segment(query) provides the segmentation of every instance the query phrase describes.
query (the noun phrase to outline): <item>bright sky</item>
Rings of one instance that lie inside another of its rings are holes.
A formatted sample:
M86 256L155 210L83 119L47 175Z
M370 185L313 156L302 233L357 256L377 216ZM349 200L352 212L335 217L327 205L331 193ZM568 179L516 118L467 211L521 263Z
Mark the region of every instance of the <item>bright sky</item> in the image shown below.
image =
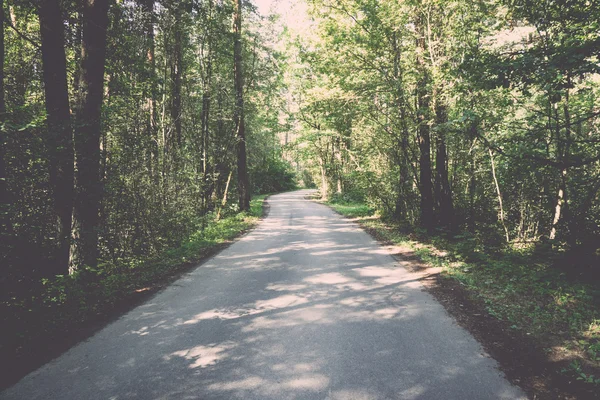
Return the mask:
M274 13L281 15L281 24L287 26L294 31L299 33L307 29L309 25L308 20L307 5L305 0L250 0L253 4L257 6L259 13L265 16Z
M252 3L257 6L259 12L263 15L267 15L272 12L274 12L282 14L280 8L287 8L289 9L293 0L251 0Z
M272 8L274 4L280 2L277 0L252 0L251 2L255 5L256 5L260 14L264 15L268 15Z

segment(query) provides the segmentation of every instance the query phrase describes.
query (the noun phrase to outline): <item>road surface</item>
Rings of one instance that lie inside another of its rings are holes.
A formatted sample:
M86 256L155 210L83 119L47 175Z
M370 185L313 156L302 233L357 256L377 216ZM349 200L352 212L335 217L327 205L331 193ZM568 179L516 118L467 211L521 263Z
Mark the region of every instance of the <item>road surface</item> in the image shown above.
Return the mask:
M357 226L334 213L327 207L305 199L306 190L270 197L270 214L256 229L143 304L0 394L1 399L352 399L360 400L381 399L512 399L525 398L521 390L508 383L473 337L459 326L431 296L423 291L417 276L408 272Z

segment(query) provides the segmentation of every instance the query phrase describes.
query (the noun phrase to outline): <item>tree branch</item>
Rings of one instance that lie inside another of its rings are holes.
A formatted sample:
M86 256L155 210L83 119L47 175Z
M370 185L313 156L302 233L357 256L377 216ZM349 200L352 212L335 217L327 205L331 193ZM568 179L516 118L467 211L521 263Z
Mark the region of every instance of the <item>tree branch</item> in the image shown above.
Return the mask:
M38 50L41 50L41 45L37 42L27 36L19 31L12 23L12 22L7 16L4 17L4 22L11 28L15 31L17 35L31 44Z

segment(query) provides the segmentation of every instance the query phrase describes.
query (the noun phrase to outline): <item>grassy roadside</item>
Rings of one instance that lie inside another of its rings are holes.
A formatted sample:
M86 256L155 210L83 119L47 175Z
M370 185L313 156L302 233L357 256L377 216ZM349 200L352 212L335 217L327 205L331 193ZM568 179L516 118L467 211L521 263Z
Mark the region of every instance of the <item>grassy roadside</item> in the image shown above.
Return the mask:
M325 203L342 215L353 218L380 240L410 249L419 260L431 266L442 267L441 278L458 282L467 292L469 298L480 305L494 318L501 321L509 329L530 339L558 365L558 373L591 388L600 388L600 311L599 306L600 292L598 286L572 281L551 264L550 260L532 250L519 250L511 248L489 253L472 238L465 235L449 239L412 234L404 234L392 223L384 221L373 210L361 203L332 201Z
M37 366L59 354L116 316L129 309L169 283L179 275L215 253L240 235L256 225L263 213L265 195L253 197L250 212L228 216L218 221L212 221L204 229L193 234L180 247L169 249L157 257L131 259L119 265L104 265L100 271L89 271L71 276L63 276L51 281L44 281L40 290L32 294L29 298L0 303L0 377L0 388L6 386Z

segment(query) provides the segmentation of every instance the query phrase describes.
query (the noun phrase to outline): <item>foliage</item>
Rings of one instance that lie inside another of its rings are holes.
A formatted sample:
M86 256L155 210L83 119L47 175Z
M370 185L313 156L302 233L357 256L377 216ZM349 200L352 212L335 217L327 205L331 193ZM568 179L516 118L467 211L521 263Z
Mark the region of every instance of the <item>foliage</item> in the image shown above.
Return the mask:
M260 200L251 202L251 212L242 214L232 201L239 193L237 118L239 114L234 73L232 18L234 11L233 1L207 0L178 2L169 0L97 1L89 4L108 7L106 58L86 65L90 41L100 38L85 31L100 28L101 14L86 12L89 2L4 0L2 30L5 45L0 73L2 103L0 109L0 238L0 298L2 323L1 354L15 352L45 335L53 335L95 318L170 277L186 263L193 263L252 225L260 213ZM240 52L243 74L238 92L243 93L248 163L257 192L271 192L295 188L295 176L290 165L282 160L283 145L279 139L288 126L279 119L283 105L285 57L275 48L282 33L274 27L275 19L258 15L252 3L244 2ZM99 107L84 107L91 91L86 68L102 72L92 86L97 89ZM48 82L45 72L53 70L66 74L66 84L61 86L54 75ZM66 100L60 116L56 111L52 99L60 93ZM85 241L89 249L89 263L76 252ZM87 211L88 224L84 233L79 215L71 211ZM65 191L58 188L56 175L64 174ZM67 169L75 164L75 180L69 178ZM91 109L101 112L101 118L88 118ZM50 20L55 29L43 29ZM95 53L102 49L92 46Z
M276 158L267 159L263 162L254 166L250 173L250 177L254 193L262 194L288 191L294 189L298 186L295 172L294 172L290 163L278 157Z
M179 246L168 248L156 256L145 256L123 257L114 262L105 262L96 269L79 270L75 274L58 276L53 279L43 279L40 285L31 288L27 295L2 301L0 305L0 312L3 329L0 338L0 353L3 364L7 365L29 349L69 330L84 326L103 316L109 315L114 308L125 306L142 293L152 291L164 285L185 270L196 264L257 223L258 219L262 214L262 207L265 196L256 196L251 203L251 210L247 213L235 213L218 221L214 219L214 214L206 219L204 227L192 232Z
M289 36L290 88L297 92L290 116L295 119L295 155L303 167L311 172L324 199L347 195L376 207L379 213L414 228L454 233L467 232L486 250L494 252L506 245L523 246L548 243L552 252L571 254L564 266L593 277L598 275L600 169L597 98L600 92L597 53L600 49L599 34L589 17L600 14L599 2L579 0L570 2L512 1L501 0L466 2L451 0L406 1L310 0L310 15L314 29Z
M100 193L96 193L100 203L98 226L98 268L132 258L162 254L168 248L177 247L193 233L205 226L225 198L234 199L237 193L236 140L232 119L235 109L231 23L233 10L230 2L208 0L189 2L138 0L127 2L110 2L100 142L95 150L99 158ZM0 171L8 193L2 195L2 212L10 222L2 232L2 257L3 273L0 277L1 301L18 296L37 286L41 278L52 280L56 273L68 275L67 265L59 260L59 227L54 199L58 196L51 182L53 145L47 121L42 63L38 10L32 2L4 1L7 16L3 29L6 59L3 71L6 97L6 113L3 117L2 149L5 171ZM243 51L245 106L249 169L255 173L256 190L264 193L293 188L293 176L280 158L282 148L277 136L286 129L279 121L278 106L284 86L282 79L284 59L273 47L279 36L272 19L256 14L252 5L248 3L244 10ZM64 38L70 107L75 134L81 128L77 121L80 89L82 17L79 2L60 1Z

